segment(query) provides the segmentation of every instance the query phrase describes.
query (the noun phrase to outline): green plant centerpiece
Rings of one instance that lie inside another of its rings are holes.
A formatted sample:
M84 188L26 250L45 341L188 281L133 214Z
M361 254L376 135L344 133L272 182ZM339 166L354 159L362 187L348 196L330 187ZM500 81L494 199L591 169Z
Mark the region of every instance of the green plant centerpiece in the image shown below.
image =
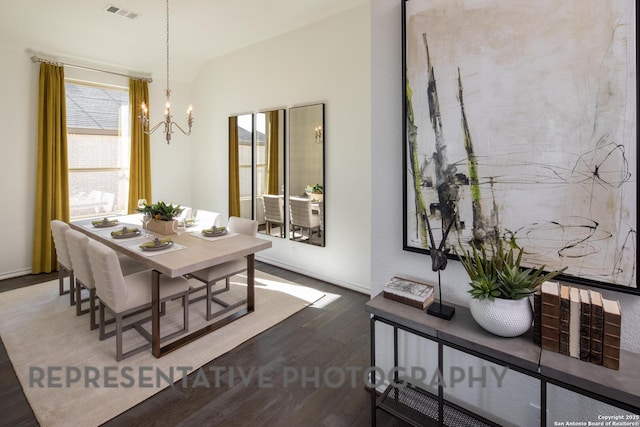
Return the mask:
M533 311L528 297L535 293L542 283L552 279L562 273L566 268L545 273L545 266L525 268L521 266L524 250L511 241L507 250L503 241L499 239L496 245L492 244L488 250L484 244L477 247L471 244L471 249L462 248L456 253L471 280L469 292L472 298L469 303L471 314L478 324L495 335L509 337L522 335L530 329L533 319Z
M319 184L316 184L312 185L308 185L305 190L307 193L316 194L323 194L323 186Z
M320 184L315 184L313 185L307 185L305 189L305 193L308 195L306 196L312 199L312 201L314 201L319 202L323 200L323 196L324 190L322 185Z
M143 207L137 209L137 211L143 214L148 220L143 220L146 229L162 234L173 234L173 221L182 213L183 209L180 205L167 204L162 201L150 204L144 204Z
M182 213L183 209L179 205L167 204L163 201L159 201L159 202L151 204L144 204L143 208L138 208L137 211L146 214L150 215L153 219L165 221L172 221Z

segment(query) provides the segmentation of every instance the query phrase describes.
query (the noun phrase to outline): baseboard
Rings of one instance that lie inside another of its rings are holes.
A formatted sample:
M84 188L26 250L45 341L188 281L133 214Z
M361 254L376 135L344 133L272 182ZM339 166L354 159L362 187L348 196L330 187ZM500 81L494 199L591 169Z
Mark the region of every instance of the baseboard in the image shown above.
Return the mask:
M370 295L370 289L365 287L365 286L354 283L336 280L335 278L326 276L301 268L297 266L282 262L279 260L273 259L256 253L255 259L259 261L289 270L301 274L344 288L358 292L366 295Z
M29 268L24 268L26 269L12 271L10 272L6 272L0 273L0 280L3 280L12 278L31 274L31 269Z

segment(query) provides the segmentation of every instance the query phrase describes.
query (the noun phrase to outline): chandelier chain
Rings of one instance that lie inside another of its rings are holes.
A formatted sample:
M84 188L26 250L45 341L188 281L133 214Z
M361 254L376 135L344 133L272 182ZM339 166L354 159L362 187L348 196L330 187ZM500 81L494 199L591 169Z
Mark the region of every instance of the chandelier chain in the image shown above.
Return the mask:
M166 83L166 93L168 99L170 95L169 76L169 0L166 0L166 74L167 78Z
M150 135L163 125L167 144L170 143L172 133L173 133L174 126L185 135L190 136L194 119L192 113L192 108L190 105L187 111L187 130L183 129L180 125L172 120L170 101L170 88L169 59L169 0L166 0L166 93L166 105L164 117L164 120L158 123L150 129L149 117L147 107L143 101L141 108L142 110L139 117L142 128L145 134Z

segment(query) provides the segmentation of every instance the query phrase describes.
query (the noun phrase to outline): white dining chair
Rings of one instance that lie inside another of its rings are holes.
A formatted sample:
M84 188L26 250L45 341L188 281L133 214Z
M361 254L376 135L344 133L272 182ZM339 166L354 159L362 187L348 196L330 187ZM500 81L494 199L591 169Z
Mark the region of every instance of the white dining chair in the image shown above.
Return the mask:
M59 295L70 294L70 305L74 305L76 303L75 298L75 281L72 261L69 255L68 247L66 241L65 232L71 228L66 222L54 219L50 221L52 235L53 237L58 266L59 291ZM69 276L69 291L64 291L64 278L66 272Z
M222 217L220 213L202 210L198 209L196 212L196 216L195 218L198 224L203 228L210 228L214 226L220 226L221 221Z
M190 274L190 276L205 284L204 286L190 288L192 293L199 291L206 288L206 319L210 320L219 315L245 303L245 300L230 304L220 299L215 296L230 289L230 279L233 275L241 273L246 270L247 266L246 257L241 257L221 264L200 270ZM258 221L232 216L227 225L227 231L231 233L236 233L255 237L257 233ZM225 281L225 287L214 291L212 288L217 282L224 279ZM216 312L212 312L212 301L224 307ZM204 297L198 297L191 300L193 302L201 299Z
M264 202L265 217L267 234L271 235L271 227L274 225L278 226L280 230L280 237L284 237L284 199L282 195L275 195L263 194L262 198Z
M320 220L319 215L313 213L310 198L290 197L290 206L291 224L294 238L296 228L300 228L300 237L301 241L307 237L310 242L314 231L320 232ZM304 232L306 229L308 233L306 237Z
M152 296L151 291L151 269L126 276L122 274L116 252L100 242L90 239L88 243L88 250L89 258L99 304L99 316L100 340L116 335L116 360L119 361L151 347L151 343L123 352L123 330L134 328L145 338L150 341L150 335L140 324L149 321L149 317L124 325L124 316L145 309L151 309ZM183 328L162 338L169 339L187 332L189 325L189 285L187 280L182 277L171 278L165 275L160 275L160 302L182 298L183 321ZM106 332L105 312L107 308L115 315L115 331Z
M98 327L95 314L96 304L96 298L95 283L92 272L88 254L88 247L89 237L81 232L71 229L65 232L66 241L71 261L74 267L76 302L76 315L78 316L90 312L90 329L92 330ZM144 264L140 263L125 255L118 254L118 259L123 275L128 275L149 269ZM83 289L87 290L89 294L88 299L83 299L81 293ZM83 309L82 307L82 302L88 302L90 307Z

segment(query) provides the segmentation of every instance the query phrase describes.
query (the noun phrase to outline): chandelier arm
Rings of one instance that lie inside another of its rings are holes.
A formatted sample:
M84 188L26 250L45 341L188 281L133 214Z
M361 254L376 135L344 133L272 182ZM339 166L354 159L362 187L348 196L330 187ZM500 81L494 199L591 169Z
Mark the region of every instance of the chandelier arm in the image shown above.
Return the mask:
M150 135L151 134L157 130L160 126L166 124L164 123L166 122L162 121L158 123L154 126L154 127L147 131L145 131L145 133Z
M189 129L190 130L186 131L183 129L181 127L178 123L174 122L172 122L172 125L175 125L184 135L189 136L190 136L191 132L191 125L189 125Z

